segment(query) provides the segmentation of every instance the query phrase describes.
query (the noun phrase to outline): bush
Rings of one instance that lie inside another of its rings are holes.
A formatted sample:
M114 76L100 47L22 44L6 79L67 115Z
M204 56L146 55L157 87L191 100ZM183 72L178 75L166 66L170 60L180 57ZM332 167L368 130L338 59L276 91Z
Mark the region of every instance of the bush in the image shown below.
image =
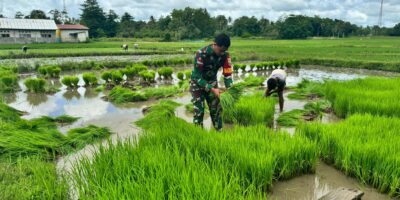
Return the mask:
M47 83L46 80L45 80L41 78L29 78L25 80L24 83L27 88L28 91L31 92L37 93L44 92L46 91L45 87Z
M98 80L95 74L93 73L85 73L81 76L83 77L83 81L85 82L85 86L96 86L98 81Z
M158 70L159 75L163 77L165 79L171 79L172 77L173 72L173 68L171 67L163 67Z
M61 81L62 83L63 84L69 88L78 88L79 78L75 76L64 76Z

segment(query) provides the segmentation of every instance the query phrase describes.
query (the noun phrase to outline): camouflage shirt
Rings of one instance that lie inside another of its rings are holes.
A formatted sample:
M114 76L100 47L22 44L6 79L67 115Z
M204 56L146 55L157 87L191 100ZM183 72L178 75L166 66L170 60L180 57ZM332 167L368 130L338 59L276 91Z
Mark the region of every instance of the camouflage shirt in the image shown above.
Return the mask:
M221 56L217 56L212 49L212 45L209 45L200 49L199 49L195 56L194 64L194 68L192 72L191 80L198 86L206 91L208 91L216 85L217 81L217 74L220 68L223 67L223 72L225 87L228 88L232 85L233 81L232 80L232 69L231 60L230 56L228 52L223 53Z

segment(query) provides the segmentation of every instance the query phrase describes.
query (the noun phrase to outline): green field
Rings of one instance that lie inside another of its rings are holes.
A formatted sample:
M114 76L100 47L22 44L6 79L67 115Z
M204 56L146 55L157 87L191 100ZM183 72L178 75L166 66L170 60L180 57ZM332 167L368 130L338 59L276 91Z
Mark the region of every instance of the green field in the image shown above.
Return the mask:
M335 39L323 38L304 40L281 40L259 39L233 39L230 51L235 61L256 60L299 59L304 64L315 64L342 67L348 67L378 69L396 71L400 71L400 40L395 37L374 37L372 38L353 38ZM144 54L153 54L158 53L162 54L179 53L193 54L196 50L212 41L181 41L183 42L126 41L121 41L97 41L88 43L74 44L32 44L28 45L30 49L27 55L22 54L20 49L22 45L0 45L0 57L4 58L25 57L57 57L64 56L117 55ZM124 43L129 43L132 47L134 43L139 44L139 50L130 49L128 53L123 52L120 46ZM181 53L181 48L185 49Z

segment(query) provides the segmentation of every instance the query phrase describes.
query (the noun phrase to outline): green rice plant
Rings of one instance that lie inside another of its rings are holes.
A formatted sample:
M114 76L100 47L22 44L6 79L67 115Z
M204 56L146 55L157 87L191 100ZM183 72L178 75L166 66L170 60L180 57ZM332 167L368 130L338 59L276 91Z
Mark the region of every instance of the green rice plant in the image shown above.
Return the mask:
M148 71L143 71L139 72L139 75L143 80L144 81L148 83L151 83L155 81L154 78L155 80L155 75L156 75L155 71L151 70L146 70Z
M279 65L281 68L285 67L286 63L283 61L279 61Z
M53 122L63 125L71 124L75 122L79 119L79 117L75 117L67 115L62 115L60 116L54 117L44 116L39 119L41 119L45 120L49 122Z
M112 75L111 71L104 71L103 73L102 71L101 78L102 79L107 83L110 83L112 79Z
M46 92L46 88L45 88L47 83L46 80L45 80L41 78L29 78L25 80L24 83L27 89L27 91L31 92L36 93Z
M120 71L116 70L112 70L111 73L111 82L112 80L113 84L118 85L123 81L123 75Z
M240 64L234 64L233 67L234 72L238 72L240 68Z
M300 61L298 60L294 60L293 62L295 67L298 68L300 67Z
M178 72L177 74L177 78L182 81L184 80L185 76L184 72Z
M287 68L292 68L294 65L294 61L293 60L290 60L286 61L286 64Z
M369 113L375 115L393 116L400 117L400 104L396 103L400 98L400 78L395 78L391 79L387 78L368 78L364 79L358 79L344 82L332 81L326 82L326 98L332 102L333 109L338 116L343 117L357 113Z
M299 109L295 109L288 112L281 113L277 120L277 122L280 126L289 127L297 126L299 124L303 121L303 118L306 111L304 110Z
M1 69L0 67L0 92L11 92L15 91L18 87L18 78L16 73L8 69Z
M294 92L289 94L288 97L288 98L293 99L310 99L323 97L325 92L325 87L323 83L310 81L306 79L303 79L293 90L295 91Z
M253 75L249 75L248 77L244 78L242 82L237 83L237 84L242 86L245 87L253 87L262 86L265 80L265 78L261 76L259 77L257 77Z
M79 84L79 77L75 76L64 76L61 81L61 83L68 87L69 88L77 88L79 87L78 82Z
M89 125L88 127L79 128L71 129L71 130L67 132L67 140L66 144L70 147L74 149L81 149L87 145L88 144L94 143L109 136L111 134L109 130L106 128L100 128L93 125Z
M98 80L95 74L93 73L84 73L82 76L84 83L85 81L85 86L97 86L98 82Z
M0 188L0 199L68 199L68 185L66 179L63 175L57 174L56 165L54 162L49 162L39 157L20 157L15 160L11 160L7 159L0 162L0 175L1 179Z
M173 69L172 67L160 67L162 68L158 69L158 74L164 78L165 79L172 79Z
M241 64L239 65L241 70L244 72L246 71L246 69L247 65L245 64Z
M38 69L39 74L40 74L45 77L57 78L59 77L61 72L61 68L56 66L40 66Z
M126 67L126 68L120 70L122 74L126 75L128 79L132 79L136 76L138 76L141 71L144 71L148 70L148 67L142 64L134 64L130 67Z
M189 70L185 70L184 72L186 81L187 80L190 80L191 78L192 70L190 69Z
M382 117L378 116L354 114L342 122L334 124L321 124L317 123L307 124L303 124L297 128L296 134L303 135L317 142L320 153L320 157L326 162L335 166L350 176L356 177L361 183L368 184L376 188L381 192L386 193L395 198L400 197L400 181L399 183L400 173L399 163L400 155L400 136L398 133L400 126L400 119L391 117Z
M274 68L278 68L280 64L279 61L275 61L274 63L273 61L273 66Z
M264 126L240 127L217 134L213 131L209 132L186 122L174 116L174 111L178 104L170 101L161 101L161 103L151 107L145 118L136 123L146 131L137 142L121 142L107 148L101 148L94 156L93 161L85 158L74 167L73 178L80 197L85 199L106 198L147 199L155 197L202 199L230 199L265 198L266 192L271 188L273 180L286 179L301 174L314 171L317 153L315 144L301 137L281 133L277 134ZM117 187L109 187L117 183L121 184ZM136 170L131 170L133 165Z

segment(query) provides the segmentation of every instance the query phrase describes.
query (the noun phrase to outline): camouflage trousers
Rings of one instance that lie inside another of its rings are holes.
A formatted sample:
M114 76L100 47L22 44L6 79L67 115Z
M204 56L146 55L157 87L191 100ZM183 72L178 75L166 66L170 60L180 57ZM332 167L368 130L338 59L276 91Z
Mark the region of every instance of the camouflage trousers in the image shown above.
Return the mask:
M192 96L192 101L194 108L194 114L193 123L200 126L203 126L203 121L205 110L205 101L206 101L209 108L209 110L213 125L216 130L221 130L222 128L222 120L221 116L222 108L220 105L220 102L218 98L210 91L208 92L201 88L195 83L191 81L190 87L190 91ZM217 88L217 82L213 82L214 88Z

